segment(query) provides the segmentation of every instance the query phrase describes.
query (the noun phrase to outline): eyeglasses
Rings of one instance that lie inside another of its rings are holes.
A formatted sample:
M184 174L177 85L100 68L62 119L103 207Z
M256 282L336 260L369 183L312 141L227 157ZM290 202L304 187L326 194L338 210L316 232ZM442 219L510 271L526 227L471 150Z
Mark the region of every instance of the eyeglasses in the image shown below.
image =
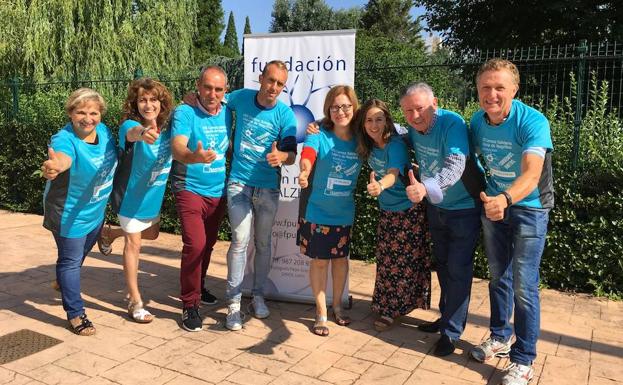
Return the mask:
M352 105L350 104L343 104L341 105L334 105L329 107L330 112L335 113L336 113L341 110L345 113L347 113L351 111L352 109Z

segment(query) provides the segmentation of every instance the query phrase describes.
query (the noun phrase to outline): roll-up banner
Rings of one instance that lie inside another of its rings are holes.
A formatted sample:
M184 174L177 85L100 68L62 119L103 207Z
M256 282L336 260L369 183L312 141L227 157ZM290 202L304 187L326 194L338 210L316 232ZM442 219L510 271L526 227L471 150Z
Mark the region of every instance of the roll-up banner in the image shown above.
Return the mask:
M259 76L267 63L273 60L280 60L285 63L289 72L286 86L279 99L291 107L297 119L297 129L298 155L294 165L282 167L280 203L273 227L271 268L268 281L265 286L266 298L315 303L309 280L309 258L301 254L296 242L300 186L298 185L299 165L299 158L308 123L322 118L324 99L331 86L343 84L354 86L355 46L355 30L339 30L337 31L321 31L244 35L244 88L259 89ZM253 282L253 242L250 241L243 288L246 293L250 293ZM327 282L327 302L332 302L331 274L329 270ZM348 279L342 299L344 307L349 306Z

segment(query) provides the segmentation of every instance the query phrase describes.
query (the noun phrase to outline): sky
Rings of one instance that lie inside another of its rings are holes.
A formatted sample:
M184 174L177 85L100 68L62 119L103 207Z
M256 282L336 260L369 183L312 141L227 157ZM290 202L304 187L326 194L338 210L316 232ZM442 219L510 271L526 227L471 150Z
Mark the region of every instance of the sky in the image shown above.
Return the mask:
M227 25L230 11L233 11L238 37L239 45L242 45L244 26L246 16L249 16L250 20L252 33L268 33L270 23L272 19L271 15L273 7L273 0L222 0L222 6L224 13L224 24ZM324 0L328 5L334 9L338 9L364 6L368 0ZM411 13L414 19L425 11L423 7L413 7ZM224 30L221 39L224 37Z

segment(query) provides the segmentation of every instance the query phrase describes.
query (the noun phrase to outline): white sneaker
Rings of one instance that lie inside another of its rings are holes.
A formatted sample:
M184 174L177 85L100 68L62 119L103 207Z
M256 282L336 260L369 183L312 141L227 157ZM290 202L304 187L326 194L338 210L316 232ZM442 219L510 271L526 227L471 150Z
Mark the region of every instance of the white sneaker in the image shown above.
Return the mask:
M225 326L228 330L237 331L242 329L242 322L240 308L240 302L234 303L228 305L228 313L226 317L226 321Z
M261 319L267 318L270 314L270 312L268 308L265 303L263 296L255 295L253 298L252 303L254 310L255 317Z
M532 380L534 373L532 366L523 365L515 363L511 363L510 365L505 368L507 372L502 379L501 385L526 385Z

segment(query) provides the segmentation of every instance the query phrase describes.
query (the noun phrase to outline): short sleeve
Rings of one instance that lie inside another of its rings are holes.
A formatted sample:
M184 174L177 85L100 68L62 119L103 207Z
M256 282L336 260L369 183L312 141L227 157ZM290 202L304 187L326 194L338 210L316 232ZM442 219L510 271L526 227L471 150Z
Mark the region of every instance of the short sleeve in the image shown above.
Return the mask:
M239 89L226 94L225 96L225 100L228 107L234 111L236 110L240 103L242 93L244 92L244 89Z
M444 157L451 155L460 155L469 156L469 145L467 127L465 121L460 116L452 114L448 124L445 141L447 145L445 150Z
M63 129L51 137L50 147L56 152L61 152L70 157L73 163L76 159L76 150L69 133L64 129Z
M191 134L192 118L191 107L186 105L181 105L175 109L173 116L171 125L172 133L172 138L181 135L190 138Z
M398 169L401 174L404 173L405 165L409 164L408 163L408 156L407 147L403 140L398 137L396 137L388 143L388 162L386 166L388 170L394 168Z
M318 133L318 134L307 135L305 140L304 143L304 147L309 147L311 148L318 153L320 145L320 140L323 135L322 133Z
M550 127L548 121L542 114L535 110L528 110L527 116L522 120L519 129L519 137L522 147L522 151L524 151L531 147L541 147L550 152L553 148L550 131Z
M128 119L123 122L119 128L119 148L123 150L124 148L125 150L126 138L127 134L129 130L135 127L140 125L140 123L134 120Z

